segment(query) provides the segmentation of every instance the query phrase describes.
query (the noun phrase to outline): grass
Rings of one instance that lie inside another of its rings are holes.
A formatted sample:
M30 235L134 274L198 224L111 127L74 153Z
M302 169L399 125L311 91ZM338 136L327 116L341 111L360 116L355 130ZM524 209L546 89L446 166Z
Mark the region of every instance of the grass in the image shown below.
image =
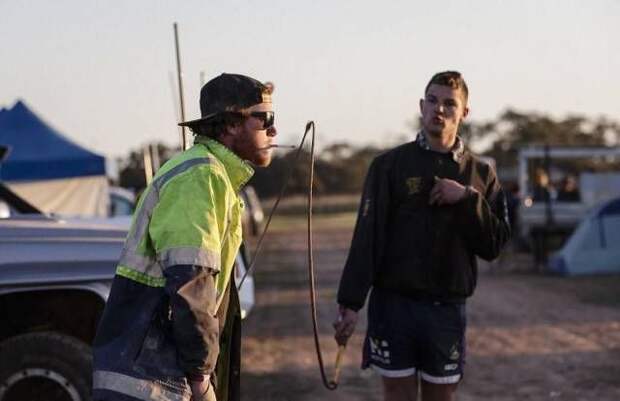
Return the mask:
M480 271L513 275L518 280L526 280L533 286L552 292L562 292L567 293L583 303L614 307L620 307L620 274L607 274L572 276L564 276L552 274L547 271L542 271L534 266L534 257L529 253L506 250L502 256L502 261L491 266L483 264Z
M336 214L357 211L359 205L360 195L357 193L352 195L315 195L313 199L313 214ZM307 200L306 196L298 195L284 197L278 206L277 215L305 215L307 208ZM275 202L275 198L262 200L262 206L266 214L271 210Z
M514 260L515 266L505 266L498 269L507 269L507 274L520 275L524 278L530 276L533 280L532 285L548 287L550 291L563 291L571 293L582 302L613 307L620 307L620 274L568 277L563 277L548 275L541 275L531 269L531 255L524 254ZM331 196L316 197L314 201L313 226L313 232L338 229L352 230L355 223L359 199L359 195L339 195ZM306 199L301 196L284 198L271 223L269 231L282 233L305 230L307 222L306 211ZM268 213L274 200L264 201L265 213Z
M312 222L313 226L313 230L338 229L345 229L354 227L357 212L342 212L344 213L314 214ZM269 230L281 232L305 230L307 225L307 217L302 214L279 215L276 213L270 225Z
M355 223L359 201L359 195L324 195L322 196L315 196L313 200L313 230L336 229L352 229ZM281 232L306 230L307 221L307 201L306 196L296 195L283 198L280 203L268 230ZM276 198L268 199L262 201L263 210L266 217L270 213Z

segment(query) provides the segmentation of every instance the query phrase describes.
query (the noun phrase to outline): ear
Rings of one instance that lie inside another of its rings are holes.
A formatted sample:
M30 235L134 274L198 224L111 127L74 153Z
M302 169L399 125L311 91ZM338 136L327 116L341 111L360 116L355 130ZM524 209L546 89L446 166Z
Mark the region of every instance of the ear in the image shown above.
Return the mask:
M462 120L463 119L465 119L468 115L469 111L469 107L465 106L463 110Z
M227 125L221 132L218 139L221 143L230 148L232 147L240 131L240 125L234 124L236 125Z
M225 127L223 134L223 136L232 137L234 137L238 135L241 129L241 124L230 124Z
M420 113L424 112L423 111L423 107L424 99L420 99L419 101L419 105Z

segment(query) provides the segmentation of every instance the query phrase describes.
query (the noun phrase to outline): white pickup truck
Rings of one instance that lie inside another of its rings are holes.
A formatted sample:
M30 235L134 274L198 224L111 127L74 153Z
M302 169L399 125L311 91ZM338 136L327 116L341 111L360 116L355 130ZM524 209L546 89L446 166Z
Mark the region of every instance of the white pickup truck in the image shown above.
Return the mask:
M522 238L530 240L534 243L539 240L538 236L559 234L566 235L570 234L587 213L591 209L602 202L620 195L620 172L580 172L578 176L579 196L578 201L559 201L552 195L546 200L535 201L531 179L531 162L537 161L539 165L543 165L545 170L553 170L554 164L561 160L580 159L592 160L597 158L602 163L620 162L620 147L552 147L534 146L521 149L519 153L518 177L521 194L521 202L518 213L518 235Z
M51 401L90 401L92 366L91 344L109 292L116 265L127 233L128 226L58 218L44 214L14 193L0 182L0 401L46 400ZM243 318L250 311L254 303L253 279L249 275L241 290L240 298ZM242 249L237 258L235 277L237 283L245 272L246 258Z

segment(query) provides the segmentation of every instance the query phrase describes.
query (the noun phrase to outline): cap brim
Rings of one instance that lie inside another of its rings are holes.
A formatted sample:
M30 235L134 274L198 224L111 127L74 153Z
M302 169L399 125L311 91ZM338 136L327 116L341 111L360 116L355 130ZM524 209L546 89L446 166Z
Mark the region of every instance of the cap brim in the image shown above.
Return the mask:
M178 126L194 128L198 126L201 123L212 119L219 114L221 114L221 112L215 112L197 119L178 123Z
M211 117L206 117L208 118L203 118L187 121L178 123L178 126L187 127L193 128L197 126L201 123L205 121Z

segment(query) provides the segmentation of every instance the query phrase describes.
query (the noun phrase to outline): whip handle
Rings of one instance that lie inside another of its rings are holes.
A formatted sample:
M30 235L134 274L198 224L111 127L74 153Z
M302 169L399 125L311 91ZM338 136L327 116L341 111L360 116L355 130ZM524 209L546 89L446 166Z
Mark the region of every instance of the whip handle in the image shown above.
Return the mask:
M345 349L345 345L341 345L338 347L338 351L336 357L335 365L335 369L333 377L332 384L337 386L339 381L339 378L341 370L341 364Z

